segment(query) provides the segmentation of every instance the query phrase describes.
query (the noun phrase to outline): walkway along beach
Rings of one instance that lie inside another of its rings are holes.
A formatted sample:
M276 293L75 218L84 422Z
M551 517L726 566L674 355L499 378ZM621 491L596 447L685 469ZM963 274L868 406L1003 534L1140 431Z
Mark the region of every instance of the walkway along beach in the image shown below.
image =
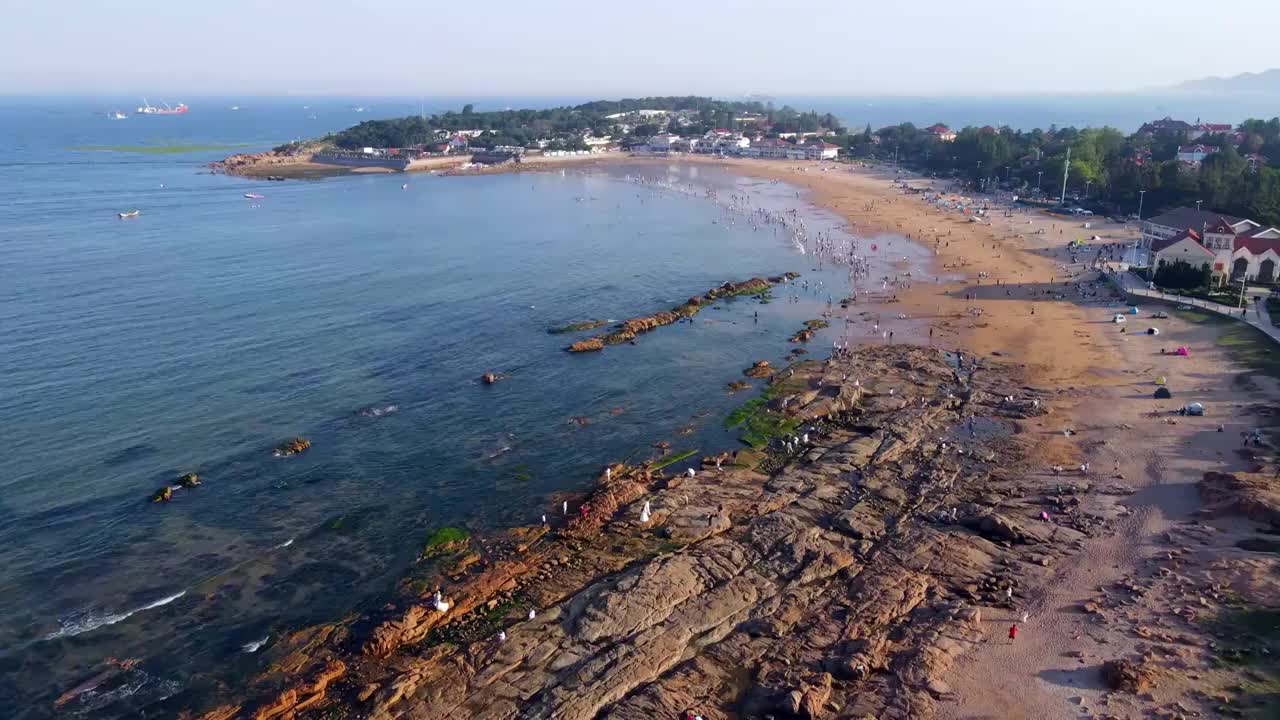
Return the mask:
M880 299L889 310L880 339L779 370L745 419L773 433L766 447L675 462L602 466L596 490L549 511L546 523L436 546L384 607L342 622L299 629L265 649L267 669L244 687L215 692L203 720L308 716L391 718L738 718L1190 717L1228 707L1266 712L1267 693L1241 682L1241 668L1216 661L1228 641L1209 642L1210 632L1239 608L1277 605L1276 555L1243 549L1277 509L1232 517L1233 497L1253 486L1247 473L1273 461L1246 442L1278 390L1266 369L1242 366L1217 343L1223 327L1176 315L1160 321L1160 338L1119 332L1109 319L1122 299L1082 264L1070 262L1068 225L1038 218L1041 235L998 215L987 225L945 212L890 184L894 177L815 163L685 160L806 187L817 203L843 216L857 233L894 232L935 250L930 278L915 278ZM917 323L918 344L887 343L894 322ZM1201 477L1226 515L1199 514ZM1179 417L1172 412L1193 399L1209 406L1208 417ZM1150 398L1158 375L1175 391L1171 402ZM1189 358L1160 354L1161 344L1191 347Z

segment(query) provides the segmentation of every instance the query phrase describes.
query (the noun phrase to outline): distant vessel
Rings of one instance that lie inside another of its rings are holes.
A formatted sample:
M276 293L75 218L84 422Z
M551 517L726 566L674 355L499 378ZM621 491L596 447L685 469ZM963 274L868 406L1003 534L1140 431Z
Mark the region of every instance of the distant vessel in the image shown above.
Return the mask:
M188 113L189 109L185 104L179 103L175 108L165 104L164 108L151 106L144 97L142 106L137 109L138 114L157 115L171 115L184 114Z
M252 193L247 193L243 196L248 199L262 199L266 197L262 194Z
M365 111L365 107L363 107L358 106L353 108L353 112L361 113Z
M240 106L236 105L232 105L229 109L233 111L237 111L240 110Z
M140 211L135 209L130 211L122 212L117 213L120 219L126 219L133 218L139 216Z
M126 114L120 111L114 111L107 113L107 118L114 120L121 120L129 118Z

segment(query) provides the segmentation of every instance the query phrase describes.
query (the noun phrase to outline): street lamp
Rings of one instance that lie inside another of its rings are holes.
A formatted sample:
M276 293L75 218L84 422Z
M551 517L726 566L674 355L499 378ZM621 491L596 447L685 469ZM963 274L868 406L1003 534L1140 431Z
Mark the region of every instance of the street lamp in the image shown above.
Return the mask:
M1141 221L1142 217L1142 211L1144 198L1146 190L1140 190L1139 193L1140 197L1140 201L1138 211L1138 220Z
M1196 207L1197 211L1200 211L1202 202L1204 201L1200 200L1197 200L1196 203Z
M1091 185L1091 181L1086 181L1086 186L1085 190L1084 197L1087 198L1089 193L1089 189Z
M1041 186L1041 179L1043 175L1043 171L1038 171L1037 176L1037 192L1039 193Z

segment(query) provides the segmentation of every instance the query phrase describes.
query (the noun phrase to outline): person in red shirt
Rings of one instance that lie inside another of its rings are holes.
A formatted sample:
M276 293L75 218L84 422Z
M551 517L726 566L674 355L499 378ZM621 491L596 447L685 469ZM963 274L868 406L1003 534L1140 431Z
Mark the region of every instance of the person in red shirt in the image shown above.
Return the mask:
M1010 628L1008 633L1009 643L1012 644L1015 640L1018 632L1018 628L1017 624L1013 624Z

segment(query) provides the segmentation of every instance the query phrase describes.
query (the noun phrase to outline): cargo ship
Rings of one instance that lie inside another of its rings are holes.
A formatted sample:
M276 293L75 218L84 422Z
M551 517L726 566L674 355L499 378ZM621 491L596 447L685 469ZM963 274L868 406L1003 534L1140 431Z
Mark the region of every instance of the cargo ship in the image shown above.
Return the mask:
M137 109L137 113L151 115L171 115L184 114L188 113L189 109L185 104L180 103L175 107L171 107L166 104L163 108L150 105L144 97L144 104Z

